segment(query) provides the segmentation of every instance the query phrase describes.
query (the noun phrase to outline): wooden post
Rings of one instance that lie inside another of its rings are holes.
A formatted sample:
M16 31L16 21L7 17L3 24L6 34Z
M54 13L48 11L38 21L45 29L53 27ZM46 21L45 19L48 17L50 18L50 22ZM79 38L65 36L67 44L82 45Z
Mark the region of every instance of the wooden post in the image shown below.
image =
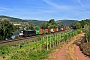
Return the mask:
M55 39L53 34L53 40ZM54 46L54 41L53 42L53 48Z
M44 47L44 44L41 46ZM44 38L43 36L43 40L44 42Z
M48 35L47 37L47 51L48 49Z
M50 49L51 47L51 39L52 35L50 35Z
M57 46L58 44L59 39L58 36L60 34L57 34Z
M40 52L42 48L42 43L41 43L40 44ZM44 40L43 39L43 38L41 38L41 42Z
M55 47L56 45L56 35L55 33L55 37L54 42L55 40L54 45Z
M57 33L56 35L56 45L57 47L58 38L57 37Z
M58 37L58 33L57 36L57 46L58 44L58 39L59 41Z
M58 35L58 46L59 44L60 37L58 33Z
M60 45L61 35L61 34L59 34L59 43Z

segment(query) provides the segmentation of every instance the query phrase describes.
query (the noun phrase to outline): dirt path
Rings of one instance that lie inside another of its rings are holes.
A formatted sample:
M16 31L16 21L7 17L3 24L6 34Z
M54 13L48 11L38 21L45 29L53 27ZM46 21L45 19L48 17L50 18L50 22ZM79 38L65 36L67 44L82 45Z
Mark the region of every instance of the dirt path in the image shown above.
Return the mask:
M59 51L57 55L56 60L68 60L67 56L66 55L66 50L68 49L69 45L71 45L74 41L79 39L83 36L84 36L83 32L82 34L80 34L70 39L73 40L67 44Z
M84 36L84 33L78 34L77 36L75 36L70 39L72 41L67 44L66 44L61 49L58 49L49 55L49 58L47 60L68 60L67 56L66 56L66 51L71 44L76 40L78 40L81 39ZM82 56L82 54L78 47L76 47L75 52L77 53L75 54L76 56L80 57L80 60L86 60L86 58L85 59L81 57L85 57L85 56ZM82 58L82 59L81 58ZM90 60L90 59L89 60Z

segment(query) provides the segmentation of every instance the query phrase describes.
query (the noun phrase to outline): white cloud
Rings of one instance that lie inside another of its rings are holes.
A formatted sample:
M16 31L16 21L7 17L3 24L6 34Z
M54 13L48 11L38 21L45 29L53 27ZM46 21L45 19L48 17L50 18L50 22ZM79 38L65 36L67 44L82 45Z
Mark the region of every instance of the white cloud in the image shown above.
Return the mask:
M54 2L53 2L49 0L43 0L44 2L58 9L71 9L73 7L63 5L59 5Z
M83 7L84 7L83 2L82 4L81 0L77 0L79 4Z
M2 7L0 7L0 9L5 10L11 10L13 9Z

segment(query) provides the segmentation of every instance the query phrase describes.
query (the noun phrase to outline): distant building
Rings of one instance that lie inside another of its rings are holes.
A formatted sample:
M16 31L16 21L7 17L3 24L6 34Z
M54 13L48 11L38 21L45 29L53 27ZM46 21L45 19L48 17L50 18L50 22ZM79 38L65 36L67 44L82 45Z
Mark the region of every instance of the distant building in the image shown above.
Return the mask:
M2 18L1 20L3 21L4 20L9 20L6 18Z
M22 25L20 24L14 24L12 25L18 26Z

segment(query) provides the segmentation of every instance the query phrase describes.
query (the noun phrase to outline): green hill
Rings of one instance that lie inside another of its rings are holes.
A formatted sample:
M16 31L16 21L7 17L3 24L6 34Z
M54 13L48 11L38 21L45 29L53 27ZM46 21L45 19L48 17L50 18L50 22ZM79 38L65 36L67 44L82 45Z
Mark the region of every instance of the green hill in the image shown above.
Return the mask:
M56 22L60 25L70 26L72 23L75 23L79 21L75 20L57 20Z
M37 25L39 26L41 23L46 22L48 21L44 21L34 20L28 20L17 18L6 16L0 16L0 20L7 20L11 22L12 23L16 23L14 24L18 23L22 25L28 25L32 24Z
M34 20L29 20L31 19L28 20L17 18L6 16L0 16L0 20L6 20L10 21L10 22L15 24L18 23L22 25L31 25L32 24L40 26L41 23L48 22L46 21ZM73 23L77 22L77 20L59 20L55 21L60 25L63 25L68 26L72 24Z

